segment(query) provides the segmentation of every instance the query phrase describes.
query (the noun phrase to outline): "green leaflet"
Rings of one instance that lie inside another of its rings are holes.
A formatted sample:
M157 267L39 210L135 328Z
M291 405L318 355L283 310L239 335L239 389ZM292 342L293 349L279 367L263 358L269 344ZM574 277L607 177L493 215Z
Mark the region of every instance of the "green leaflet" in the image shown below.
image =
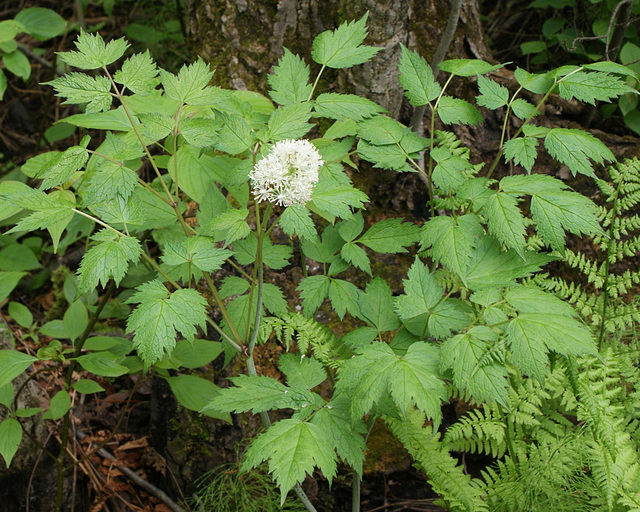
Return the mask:
M105 228L93 235L92 240L99 243L87 251L83 257L79 269L78 292L83 293L95 289L100 283L104 288L111 277L117 286L125 275L129 267L129 263L135 264L139 259L142 249L138 240L129 236L122 236L111 230Z
M325 172L320 172L319 180L314 189L312 195L312 200L307 206L313 207L319 211L336 217L345 218L351 216L351 208L362 208L364 202L368 201L368 196L351 185L339 183Z
M204 328L206 321L206 301L198 291L187 289L180 289L171 294L160 281L150 281L138 287L137 292L125 302L132 304L139 304L129 317L127 323L127 332L134 332L133 343L145 365L149 366L162 358L165 353L171 353L175 346L178 332L188 339L194 339L196 332L196 325Z
M317 115L331 119L349 119L358 122L382 112L386 112L383 108L374 102L360 96L349 94L323 93L317 97L314 103L314 110Z
M295 233L299 238L312 239L317 237L317 233L311 217L311 213L304 205L291 205L285 209L279 219L279 223L285 233L291 236Z
M307 100L311 93L312 87L309 83L309 66L298 56L284 48L284 53L277 65L273 68L273 73L268 76L268 80L271 90L269 94L274 101L283 106L301 102Z
M441 120L444 124L460 124L475 125L481 123L484 119L475 106L464 100L447 96L442 96L438 103L437 112Z
M544 313L522 313L510 322L506 328L507 340L513 356L514 362L525 372L542 382L546 376L548 359L547 354L549 350L565 355L574 355L593 354L597 353L594 340L589 329L576 319L560 314L546 312Z
M316 359L295 354L288 353L280 356L278 364L279 368L286 376L288 385L294 388L311 389L317 386L327 379L327 375L321 363Z
M506 163L513 160L516 165L521 165L530 173L537 157L537 150L538 140L532 137L528 137L524 136L509 140L504 145L504 155Z
M618 77L610 75L607 73L578 71L562 78L559 83L558 89L561 97L569 100L575 98L579 100L590 104L594 104L598 101L604 101L608 102L612 99L634 90Z
M122 38L105 43L100 34L91 34L81 31L75 43L77 51L62 52L58 54L61 59L71 66L88 70L106 67L120 58L129 46L127 42Z
M441 216L432 218L423 225L421 232L421 248L426 249L431 248L431 254L434 259L442 263L459 276L466 269L472 254L472 250L476 243L476 239L484 233L478 217L474 214L467 214L459 217Z
M439 377L438 367L439 363L438 350L435 346L422 342L412 343L404 357L399 358L386 343L375 342L360 349L357 356L345 361L340 368L336 392L350 397L351 401L350 409L352 417L357 420L366 414L382 399L389 393L402 414L410 410L410 406L414 405L437 424L441 421L441 401L447 398L446 387Z
M381 48L361 45L367 35L366 21L368 17L368 12L360 20L342 23L339 28L333 31L326 31L320 34L314 39L312 47L312 58L316 63L332 68L342 68L349 67L366 62L372 58Z
M323 275L316 276L310 276L302 279L297 289L300 293L300 295L304 309L305 316L310 317L320 306L329 293L330 283L330 278Z
M366 246L376 252L383 253L400 253L407 252L406 247L413 245L416 242L419 231L418 227L412 223L406 223L401 219L386 219L378 222L366 231L357 241L357 242Z
M401 55L398 69L400 73L399 77L399 81L405 92L405 94L413 106L418 106L425 105L438 97L441 91L441 87L434 79L431 68L424 59L416 52L408 49L401 43Z
M441 347L440 357L441 371L452 367L454 384L471 395L476 402L487 401L495 401L507 407L507 372L504 366L487 357L487 353L498 339L496 332L484 326L476 326L465 333L457 335L447 340Z
M507 105L509 98L509 92L507 88L490 79L489 79L481 75L478 78L478 85L480 94L477 98L477 104L493 110Z
M268 124L267 140L278 141L286 139L298 139L304 136L314 125L307 122L311 116L311 103L306 102L304 103L298 103L279 107L271 113Z
M485 205L482 211L487 220L489 232L508 247L517 251L521 256L524 254L525 242L525 229L524 218L518 205L518 200L517 196L499 192L492 195Z
M109 110L112 104L111 87L111 83L107 77L99 76L93 77L82 73L72 72L47 83L56 90L58 96L66 98L64 104L86 104L85 111L90 114Z
M168 242L163 248L163 253L162 260L168 274L175 279L179 279L184 282L188 282L192 276L197 280L201 278L203 272L213 272L219 269L222 265L233 253L228 250L215 247L212 239L205 237L195 236L180 242Z
M123 62L121 69L115 72L113 77L115 82L123 85L132 92L137 94L146 95L154 88L153 84L153 80L158 74L158 70L150 55L148 49L145 53L135 54Z
M324 430L323 426L315 423L306 423L298 419L290 418L278 422L271 426L268 430L257 437L251 444L245 455L242 470L246 471L267 460L269 461L269 470L280 487L282 495L281 504L285 501L287 494L295 484L302 482L307 474L311 474L316 466L321 470L330 483L336 472L336 456L333 446L329 441L329 433Z
M611 152L603 143L587 132L578 129L558 128L552 128L547 134L544 140L545 148L549 151L550 155L568 166L574 176L578 173L584 174L591 177L595 177L592 165L588 160L592 160L601 165L605 161L614 161L615 158Z
M213 73L201 58L192 64L184 65L176 75L160 69L160 80L163 86L165 93L169 98L188 105L207 105L210 101L215 89L207 87L213 75Z
M393 299L392 290L383 279L376 277L367 284L364 293L361 293L358 299L361 313L363 318L379 332L397 330L400 326L400 321L393 309Z
M362 293L353 283L344 280L331 278L329 287L328 296L334 310L341 320L342 320L347 311L354 317L361 317L359 304L359 300Z

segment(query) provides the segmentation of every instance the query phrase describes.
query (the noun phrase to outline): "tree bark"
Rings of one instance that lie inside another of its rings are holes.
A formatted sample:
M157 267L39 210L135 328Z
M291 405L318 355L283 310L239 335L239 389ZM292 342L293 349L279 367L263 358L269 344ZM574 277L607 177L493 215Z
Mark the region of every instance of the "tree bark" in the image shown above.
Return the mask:
M283 53L283 46L299 55L311 64L310 52L313 38L324 30L334 30L342 21L358 19L369 11L367 44L383 47L373 60L363 65L326 76L323 87L341 92L361 94L381 104L393 117L398 117L402 104L402 91L397 79L397 65L400 53L400 43L417 50L429 61L435 51L449 15L450 3L437 0L310 0L185 0L185 26L194 51L217 69L214 79L219 85L236 89L249 89L264 93L268 90L267 77L270 70ZM479 58L491 60L490 53L485 44L479 16L478 0L464 0L456 34L446 58Z

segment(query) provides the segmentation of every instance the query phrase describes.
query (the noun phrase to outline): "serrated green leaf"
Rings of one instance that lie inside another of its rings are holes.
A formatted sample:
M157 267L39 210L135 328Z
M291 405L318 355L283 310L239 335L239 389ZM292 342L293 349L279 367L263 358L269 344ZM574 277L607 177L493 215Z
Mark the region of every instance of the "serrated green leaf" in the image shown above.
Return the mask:
M90 205L98 204L122 198L126 202L133 194L138 182L138 176L135 171L127 167L123 164L119 165L112 162L106 162L100 165L100 169L91 174L84 192L84 196L85 204Z
M435 185L446 193L453 193L459 190L466 180L464 174L464 172L472 168L468 160L459 156L452 154L449 148L443 147L436 147L430 153L430 157L437 162L432 174L432 178Z
M138 240L129 236L122 236L106 228L93 235L92 240L99 243L90 248L83 256L78 272L79 276L78 283L79 294L96 289L99 284L104 287L112 277L118 286L129 268L129 262L136 264L139 259L142 249Z
M368 14L367 12L360 20L342 23L337 30L323 32L314 39L312 47L312 58L316 63L332 68L342 68L349 67L366 62L372 58L381 48L361 45L367 35L366 25Z
M315 424L322 428L326 434L328 440L334 447L338 455L353 468L361 476L364 457L365 444L364 437L367 431L366 427L362 421L353 422L350 417L349 408L349 400L344 397L338 397L334 396L329 404L321 409L311 418L310 423Z
M537 157L537 149L538 141L536 138L524 136L509 140L504 145L504 155L506 163L513 160L516 165L522 165L530 173Z
M582 67L586 69L608 73L620 74L626 76L636 77L636 73L628 67L618 63L611 61L602 61L583 65Z
M514 74L514 76L518 83L525 89L536 94L544 94L548 92L551 87L553 87L554 83L553 77L548 74L532 74L521 68L517 68Z
M478 78L478 85L480 94L477 98L477 104L493 110L505 106L509 100L509 92L507 88L490 79L480 75Z
M346 242L351 242L361 233L364 226L364 219L361 212L356 212L350 219L346 219L338 223L336 226L341 238Z
M565 355L574 355L593 354L597 353L595 342L588 328L575 319L560 314L546 313L523 313L510 322L506 328L507 342L512 352L514 361L522 370L540 381L544 380L548 359L547 354L549 350Z
M487 353L498 338L497 334L486 326L476 326L465 333L454 336L445 342L441 348L440 355L441 369L452 368L454 385L466 391L478 402L497 402L507 408L507 372L504 366L486 358Z
M280 356L278 363L279 368L286 376L288 385L295 388L311 389L319 385L327 379L327 375L324 368L320 362L312 357L307 357L296 354L287 353Z
M478 110L470 103L464 100L447 96L442 96L438 103L437 112L441 120L444 124L460 124L475 125L481 123L484 119Z
M478 217L474 214L466 214L458 217L442 216L435 217L426 222L422 227L421 240L422 249L431 249L431 257L445 265L456 274L460 275L468 266L477 239L484 233Z
M48 194L36 189L27 189L5 196L9 203L33 211L30 215L20 220L8 233L49 228L59 224L64 226L70 221L73 216L72 210L75 206L74 197L72 193L68 191L58 191Z
M407 252L406 248L414 244L418 239L420 229L415 224L403 222L403 219L398 218L394 219L386 219L378 222L366 231L356 242L362 244L379 253L400 253Z
M0 422L0 453L5 461L7 469L8 469L14 456L16 453L21 442L23 433L19 422L14 418L6 418L4 421Z
M608 73L578 71L567 76L561 79L559 83L559 92L560 96L568 100L575 99L594 105L596 101L603 101L610 102L612 98L616 98L632 90L627 84L618 77L609 75Z
M371 275L371 269L369 259L364 249L352 242L346 242L341 249L341 257L346 261L366 272L367 274Z
M362 292L351 282L339 279L331 279L328 295L332 305L333 309L342 321L347 311L355 317L360 317L359 298Z
M394 303L392 290L383 279L376 277L367 284L364 293L359 294L358 301L362 317L379 332L390 331L394 331L400 327L400 321L394 310Z
M162 358L164 353L171 353L175 346L178 331L187 339L193 339L196 333L196 325L204 328L206 321L206 300L196 290L184 289L170 293L160 281L151 281L138 287L136 293L125 302L130 304L138 303L137 307L131 314L127 322L127 332L134 332L133 342L140 356L146 365L150 365Z
M193 275L197 281L202 277L202 272L213 272L221 268L223 264L233 253L228 250L215 247L212 239L200 236L195 236L179 242L168 242L163 249L162 262L166 265L168 274L187 283Z
M109 110L112 104L111 87L111 83L107 77L99 76L93 77L82 73L72 72L47 83L53 87L56 91L58 96L66 98L63 104L86 104L85 112L90 114Z
M438 97L441 91L441 87L434 79L431 68L427 63L417 52L409 50L401 43L401 55L398 67L400 74L398 79L400 84L405 91L405 95L413 106L418 106L425 105Z
M329 293L330 285L330 279L326 276L320 275L303 278L297 288L300 293L305 315L308 317L315 313Z
M358 122L385 111L381 106L366 98L360 96L349 94L325 93L318 96L314 103L314 110L317 115L331 119L349 119Z
M83 167L87 161L89 156L86 148L79 146L72 146L63 152L56 155L49 163L49 165L38 177L43 179L39 189L49 189L54 187L63 183L72 177L74 173Z
M307 474L311 474L317 466L330 483L336 472L336 457L333 446L328 440L328 434L320 425L313 423L305 423L298 419L291 418L280 421L272 426L252 442L245 455L242 470L246 471L257 466L264 461L269 460L269 471L273 476L281 490L281 504L283 504L290 489L296 484L302 482Z
M276 141L288 139L298 139L304 136L314 125L307 122L311 116L311 103L306 102L304 103L298 103L280 107L273 111L268 122L268 140Z
M198 61L183 66L180 70L177 75L171 73L164 70L160 70L160 80L164 88L165 94L170 98L184 104L193 105L206 105L211 98L211 88L207 87L213 75L208 64L201 59L196 60Z
M63 61L71 66L87 70L102 68L107 66L122 57L129 45L124 38L113 40L105 44L101 36L97 33L91 34L81 31L75 43L77 51L63 52L57 53Z
M229 276L224 279L219 291L221 298L228 298L235 295L240 295L244 293L249 290L250 286L249 282L242 278L238 276Z
M439 65L439 69L457 76L467 77L486 74L501 68L501 64L497 65L493 65L487 62L477 59L453 59L444 61Z
M359 156L364 159L373 163L375 168L390 169L401 171L413 170L410 167L407 169L406 155L402 148L396 144L379 146L371 144L360 138L357 147Z
M396 120L386 116L380 115L365 120L359 123L358 130L360 137L375 145L380 145L395 144L400 142L404 134L405 127Z
M309 204L321 211L340 218L348 218L351 214L351 208L357 209L362 208L364 202L369 200L368 196L351 185L337 182L326 173L321 172L319 179L312 193L312 202Z
M520 286L508 289L504 295L504 299L514 308L521 313L545 313L571 317L575 317L576 313L572 306L568 303L550 293L531 286Z
M146 144L152 144L167 137L173 130L175 126L175 118L172 116L166 115L156 112L150 113L138 114L141 124L138 128L141 136Z
M297 235L301 238L312 239L317 238L317 232L311 217L311 213L304 205L291 205L285 209L279 219L279 223L283 231L290 236Z
M213 119L197 117L193 118L189 117L183 117L179 123L180 133L189 144L198 148L208 148L214 145L218 139L218 132L219 126Z
M615 157L607 147L599 140L587 132L578 129L554 128L549 131L546 136L544 142L546 148L552 157L567 165L574 176L578 173L584 174L591 177L596 177L589 159L601 164L605 161L614 161Z
M437 424L442 420L441 402L446 399L447 393L444 383L440 380L438 371L439 361L438 350L435 346L422 342L412 344L404 357L398 358L386 343L375 342L360 349L358 355L344 362L339 371L336 392L340 395L349 396L351 401L351 414L353 419L360 419L372 409L376 403L390 395L402 414L406 413L413 404Z
M220 124L219 133L219 137L215 145L215 149L234 155L242 153L252 148L255 139L252 130L245 120L238 116L230 115L223 112L217 112L216 117Z
M203 230L203 234L209 233L222 235L221 239L225 239L225 246L237 240L244 238L250 234L251 230L246 221L248 214L248 209L240 209L228 209L218 215L205 226Z
M536 107L527 101L520 98L518 98L513 100L510 104L512 110L515 115L519 118L524 120L535 116L540 114Z
M289 313L289 308L283 292L280 287L270 283L263 283L263 307L272 314L280 316Z
M482 210L487 220L489 232L508 247L516 250L519 254L523 255L525 247L525 231L524 218L518 204L518 199L512 195L499 192L490 197Z
M272 99L277 103L281 105L289 105L307 100L312 91L312 87L309 83L309 66L298 56L293 54L286 48L284 48L284 53L277 65L273 68L273 73L268 76L268 82L272 90L268 92Z
M405 294L395 298L395 308L397 313L401 319L410 319L429 312L442 298L442 290L429 270L417 257L413 264L410 268L407 274L407 279L403 280Z
M158 70L148 50L144 53L135 54L123 62L121 69L115 72L113 77L115 82L123 85L135 94L147 95L154 87L153 79L158 75Z

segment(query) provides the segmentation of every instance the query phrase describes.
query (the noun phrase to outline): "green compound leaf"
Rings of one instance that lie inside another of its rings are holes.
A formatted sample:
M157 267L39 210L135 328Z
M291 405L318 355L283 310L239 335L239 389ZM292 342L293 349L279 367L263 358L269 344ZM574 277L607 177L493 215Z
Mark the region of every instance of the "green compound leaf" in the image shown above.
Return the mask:
M398 144L402 139L406 128L396 120L386 116L380 115L374 117L363 121L359 123L358 132L361 137L372 144L377 145Z
M590 165L589 159L601 164L605 161L614 161L615 157L607 147L599 140L587 132L578 129L554 128L549 131L546 136L544 142L546 148L551 156L568 166L574 176L578 173L581 173L591 177L596 177L591 164Z
M325 431L337 454L359 474L362 474L362 469L366 444L364 438L367 432L364 422L360 421L353 422L350 416L348 399L334 396L329 404L318 411L309 422L317 425Z
M438 103L437 112L441 120L444 124L459 124L476 125L482 122L484 118L474 105L464 100L447 96L442 96Z
M278 363L280 370L286 375L288 385L295 388L311 389L319 385L327 379L327 374L321 363L316 359L295 354L288 353L280 356Z
M193 105L206 105L211 98L212 88L207 87L213 75L208 64L201 59L191 64L184 65L176 75L160 69L160 80L164 88L165 94L170 98L184 104Z
M452 59L443 61L439 66L439 69L457 76L467 77L486 74L501 68L501 64L497 65L493 65L478 59Z
M453 336L442 345L440 353L441 370L452 367L454 384L460 389L464 390L472 396L476 402L497 402L507 408L507 371L503 365L487 358L487 353L498 339L498 335L492 330L484 326L475 326L466 333Z
M542 382L545 377L548 360L547 355L548 351L553 351L565 355L597 354L595 342L589 329L576 319L559 314L546 312L544 313L523 313L509 323L506 329L507 339L515 363L525 372Z
M381 253L400 253L407 252L406 248L412 245L417 241L420 228L412 223L406 223L401 219L386 219L378 222L366 231L357 241L375 251Z
M370 261L364 249L352 242L348 242L343 245L341 249L341 257L346 261L352 264L356 267L364 271L368 274L371 275Z
M524 218L518 205L518 199L512 195L498 192L490 197L482 210L487 219L489 232L508 247L516 250L519 254L523 255L525 246L525 231Z
M311 116L311 103L297 103L291 105L280 107L273 111L268 122L268 140L277 141L287 139L298 139L304 136L314 125L307 122Z
M344 23L337 29L333 31L326 31L320 34L314 39L312 47L312 58L317 63L334 69L349 67L366 62L372 58L382 48L361 45L367 35L366 21L368 17L368 12L359 20Z
M342 321L347 311L355 317L360 317L359 299L362 292L351 282L339 279L331 279L328 295L334 310Z
M280 421L272 426L252 442L246 453L242 468L243 472L257 466L264 461L269 460L269 470L281 490L281 505L283 504L289 491L298 483L302 482L307 474L311 474L317 466L330 483L336 472L336 456L333 445L329 440L329 433L322 426L315 423L305 423L298 419L291 418Z
M313 239L317 237L317 232L311 217L311 213L304 205L291 205L284 210L279 220L280 225L284 232L290 236L296 235L301 238L308 239Z
M317 115L331 119L343 120L348 119L358 122L385 111L382 107L372 101L357 95L332 93L325 93L318 96L314 103L314 109Z
M0 423L0 454L4 458L7 469L9 467L13 458L17 451L22 439L23 432L19 422L13 418L8 418Z
M399 78L400 84L405 91L405 95L413 106L418 106L425 105L438 97L441 91L441 87L434 79L431 68L424 59L416 52L408 49L401 43L401 55L398 67L400 73Z
M310 276L302 279L297 289L300 293L304 310L305 316L309 317L315 313L329 293L330 285L330 278L323 275L318 275L316 276Z
M432 218L423 225L421 239L422 249L431 249L431 256L437 261L441 262L456 274L460 276L467 267L471 258L473 249L477 240L483 233L479 218L474 214L467 214L459 217L441 216Z
M71 66L87 70L102 68L107 66L122 57L129 45L124 38L113 40L106 44L99 34L89 34L82 30L75 43L77 51L63 52L58 53L59 57L65 62Z
M268 76L268 82L272 90L268 92L272 99L277 103L284 106L296 103L302 102L308 99L312 91L312 87L309 83L309 66L298 56L284 48L284 54L274 68L273 73Z
M220 269L223 264L233 253L228 250L215 247L212 239L205 237L195 236L179 242L168 242L163 249L162 262L166 265L168 274L186 282L193 276L197 279L202 278L202 272L212 272Z
M206 301L202 295L193 289L183 289L170 293L160 281L150 281L138 287L136 293L125 302L132 304L138 303L137 307L131 314L127 322L127 332L135 332L133 342L142 360L148 366L162 358L165 353L171 353L175 346L178 331L188 340L192 340L196 333L196 326L204 327L206 323Z
M135 264L139 259L142 249L139 241L133 237L120 235L111 230L105 228L92 236L92 240L99 243L87 251L82 259L79 270L78 289L80 294L97 288L98 284L105 286L112 277L117 285L123 279L129 267L130 262Z
M507 88L490 79L483 76L478 76L478 86L481 94L477 97L477 104L493 110L504 106L508 103L509 97L509 92Z
M146 53L135 54L123 62L121 69L115 72L113 77L115 82L123 85L135 94L146 95L154 88L153 80L158 74L158 70L147 49Z
M530 173L537 157L537 152L538 140L533 137L520 137L507 141L504 145L504 154L506 163L513 160L516 165L521 165Z
M627 84L618 77L610 75L608 73L579 71L564 77L559 83L559 92L560 96L568 100L575 99L594 105L596 101L603 101L610 102L612 98L616 98L624 94L635 90L630 88Z
M112 103L111 84L108 78L103 76L92 77L83 73L72 72L47 83L56 90L58 96L66 98L63 104L86 104L85 112L89 114L106 111L110 108Z
M400 321L394 310L393 294L391 289L383 279L376 277L367 284L364 293L360 293L358 301L362 317L379 332L390 331L394 331L400 327Z
M437 424L442 420L441 403L447 396L446 387L440 379L438 369L439 363L438 348L423 342L412 343L404 357L399 358L386 343L375 342L362 348L356 356L344 362L339 371L339 379L335 389L338 395L349 396L351 400L351 415L353 419L359 419L372 410L375 404L390 395L402 414L406 413L412 404L416 406Z

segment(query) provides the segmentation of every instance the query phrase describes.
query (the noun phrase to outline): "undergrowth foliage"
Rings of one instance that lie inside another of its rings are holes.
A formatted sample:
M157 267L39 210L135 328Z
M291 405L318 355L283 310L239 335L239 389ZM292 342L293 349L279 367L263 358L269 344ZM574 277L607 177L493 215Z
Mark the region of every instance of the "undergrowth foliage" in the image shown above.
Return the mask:
M574 128L548 128L534 123L550 94L585 102L606 101L631 91L623 79L634 72L612 62L563 67L537 76L517 68L512 91L489 78L498 67L479 60L448 60L439 65L447 80L440 86L423 57L403 46L399 79L412 106L429 106L428 138L414 133L370 100L354 95L315 91L324 69L356 66L373 58L379 49L362 44L367 34L366 17L317 36L310 56L320 69L312 80L308 63L286 50L270 76L270 97L208 86L213 73L201 59L173 74L157 68L148 53L131 55L118 66L129 45L122 39L105 43L98 35L80 34L74 51L59 54L74 70L50 83L67 104L84 104L84 112L64 119L77 127L106 130L99 143L86 136L78 146L35 156L22 168L34 186L15 181L0 184L2 203L22 214L10 233L17 238L47 228L56 251L66 228L80 216L92 232L77 277L73 318L87 317L79 330L70 319L56 337L74 342L33 356L14 350L0 351L0 402L10 409L10 417L0 424L0 452L9 465L21 439L20 417L42 412L16 409L12 380L42 359L68 369L68 378L44 418L68 422L72 394L88 390L73 379L78 365L91 375L110 378L140 372L165 378L182 406L229 422L230 413L260 413L265 429L250 444L242 461L242 472L266 464L284 499L293 489L307 510L315 510L299 484L317 468L330 483L338 471L353 470L356 511L367 436L375 421L383 421L407 449L449 510L640 510L637 347L619 334L638 320L637 303L623 301L638 281L637 272L612 273L614 265L637 252L638 217L630 212L637 203L638 162L611 166L609 179L597 179L593 166L615 161L609 149L590 133ZM421 174L428 187L432 216L421 225L390 217L368 226L362 213L369 198L353 185L346 168L356 168L353 155L377 168ZM484 118L479 107L504 110L501 149L491 166L475 165L454 134L435 127L480 123ZM550 156L573 172L595 178L609 206L598 206L554 176L534 172L541 143ZM222 352L245 361L247 371L231 378L232 387L221 389L189 370L207 364ZM292 264L293 247L322 270L297 282L299 304L270 281L270 276ZM416 256L398 291L372 272L371 259L378 253L408 253ZM91 329L115 289L131 339L90 337ZM284 380L257 374L253 352L257 344L281 343L286 352L276 362ZM540 272L547 263L561 258L585 272L593 291ZM593 263L566 248L566 234L591 237L606 253L605 260ZM353 317L357 328L340 335L316 320L316 312L328 302L337 318ZM446 94L452 77L467 77L478 84L477 105ZM454 456L458 452L486 454L497 462L472 478ZM469 413L441 432L442 405L453 400L469 402ZM519 173L494 179L494 171L502 160L516 163ZM368 278L363 289L346 278L350 267ZM524 90L540 95L536 105L519 96ZM507 127L514 115L520 128L508 139ZM57 460L60 474L66 469L63 449ZM89 296L108 284L99 302ZM281 419L273 424L269 413L278 410Z

